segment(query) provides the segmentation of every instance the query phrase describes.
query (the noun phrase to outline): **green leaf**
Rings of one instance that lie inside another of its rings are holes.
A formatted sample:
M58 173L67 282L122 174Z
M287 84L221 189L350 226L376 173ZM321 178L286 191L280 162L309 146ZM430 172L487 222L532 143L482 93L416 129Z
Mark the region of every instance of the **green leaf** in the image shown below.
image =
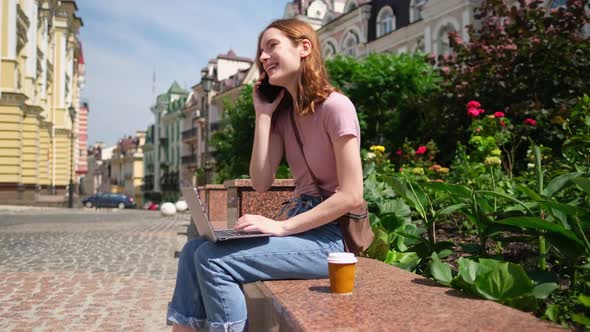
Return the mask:
M407 187L404 182L398 178L394 176L386 176L384 177L383 178L384 182L388 184L398 195L404 198L407 198Z
M503 193L491 191L480 190L475 192L483 195L492 196L500 198L504 198L512 201L524 207L529 213L533 214L533 212L529 209L525 203L513 197Z
M538 309L538 300L534 296L530 295L520 296L522 297L509 298L499 301L504 304L518 309L524 311L532 312Z
M582 294L581 293L578 297L578 299L585 307L590 308L590 296Z
M412 182L408 182L409 189L407 193L407 196L410 201L413 202L414 207L420 214L424 219L426 219L428 208L429 202L428 204L428 199L422 187L417 183Z
M388 232L381 227L374 227L373 231L375 235L375 239L374 240L367 250L367 255L372 258L382 261L385 261L389 250L389 236Z
M393 252L392 260L391 264L395 266L409 271L413 271L420 262L421 260L419 256L414 252L401 252Z
M479 264L473 260L462 257L458 259L459 268L458 275L462 277L464 281L470 284L474 284L479 268Z
M450 265L446 263L441 262L437 254L433 252L431 256L432 259L430 263L430 270L431 274L438 282L447 286L450 286L451 282L453 278Z
M468 199L472 196L472 191L469 187L462 185L444 183L436 182L430 182L424 184L425 187L444 192L447 192L458 196L461 198Z
M463 208L467 206L467 204L461 203L457 204L455 204L447 207L439 211L438 211L437 215L446 215L454 213L454 212Z
M526 186L521 184L518 184L516 185L519 190L528 196L532 199L536 201L539 201L544 199L537 193L532 190Z
M556 322L558 318L559 312L559 306L555 304L548 304L544 314L545 318L546 317L551 321Z
M545 200L539 203L545 210L550 210L554 209L559 211L567 215L571 216L575 216L582 217L590 215L590 210L585 209L580 207L548 200Z
M590 179L589 179L585 177L577 177L570 180L577 185L588 194L590 194Z
M408 219L411 215L411 210L409 206L401 199L396 199L392 200L387 200L382 203L378 205L381 214L390 214L388 213L394 214L400 219Z
M583 325L586 327L590 327L590 318L589 318L582 313L577 313L571 316L573 322L575 322Z
M445 258L453 254L454 252L452 250L448 249L444 249L442 250L437 252L438 256L441 258Z
M573 172L558 176L551 180L545 189L543 190L542 195L548 198L552 197L558 192L564 188L572 179L584 174L579 172Z
M583 242L571 231L566 229L560 225L550 223L540 218L536 217L512 217L496 221L496 223L523 227L529 229L539 230L543 230L559 234L575 242L581 246L583 246Z
M543 299L547 298L548 295L560 286L556 283L543 283L535 286L531 293L535 298L539 299Z
M386 214L381 216L381 225L389 232L391 232L402 226L404 224L404 220L399 218L397 215L393 214Z
M478 274L475 281L475 285L477 290L484 298L494 300L503 300L525 296L533 289L533 283L526 274L522 266L512 263L481 259L480 264L486 261L486 266L493 267L493 270L486 274Z
M534 144L531 139L532 144L533 152L535 160L535 172L537 179L537 185L538 187L537 189L540 193L543 189L543 172L541 166L541 150L539 146L535 144Z

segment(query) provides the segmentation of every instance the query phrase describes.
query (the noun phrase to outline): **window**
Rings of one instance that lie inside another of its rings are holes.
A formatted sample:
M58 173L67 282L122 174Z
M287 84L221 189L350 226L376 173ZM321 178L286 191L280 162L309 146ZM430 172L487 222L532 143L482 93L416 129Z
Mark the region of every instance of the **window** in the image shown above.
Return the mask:
M452 24L448 23L440 29L438 36L438 54L441 55L447 55L451 53L451 50L449 37L449 33L456 31L456 30Z
M325 2L320 0L317 0L312 2L309 6L307 10L307 16L311 18L314 18L323 19L326 14L327 14L328 10L328 8Z
M394 30L395 26L395 18L394 13L391 7L385 5L380 11L377 17L377 38L378 38Z
M324 46L323 51L323 55L325 59L327 59L333 57L336 53L336 49L334 45L330 42L327 42Z
M356 57L357 53L357 49L359 42L359 38L355 32L351 31L349 31L344 38L342 50L345 55Z
M550 9L558 9L562 7L566 7L567 3L567 0L552 0L549 6Z
M421 14L423 6L427 3L427 0L412 0L410 4L410 23L412 23L422 19L422 14Z

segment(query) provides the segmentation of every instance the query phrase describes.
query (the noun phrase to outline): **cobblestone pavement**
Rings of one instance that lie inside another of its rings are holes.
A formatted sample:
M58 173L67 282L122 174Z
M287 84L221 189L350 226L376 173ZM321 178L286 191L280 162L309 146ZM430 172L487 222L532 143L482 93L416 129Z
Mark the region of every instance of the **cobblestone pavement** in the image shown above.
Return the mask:
M0 207L0 331L157 331L170 330L165 321L166 308L174 287L177 263L174 253L183 241L177 234L188 221L188 215L164 218L159 213L136 210L109 210L105 211L56 209L8 209Z

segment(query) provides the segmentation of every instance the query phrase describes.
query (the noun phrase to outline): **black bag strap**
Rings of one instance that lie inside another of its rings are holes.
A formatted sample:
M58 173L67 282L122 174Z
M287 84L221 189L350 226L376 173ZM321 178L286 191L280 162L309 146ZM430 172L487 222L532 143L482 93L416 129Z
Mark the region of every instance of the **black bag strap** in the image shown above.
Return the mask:
M311 169L306 159L303 147L303 145L297 126L295 119L294 110L294 108L291 108L290 115L291 122L295 135L297 142L305 163L320 196L320 200L323 201L323 197L321 189L319 185L319 182L317 178Z

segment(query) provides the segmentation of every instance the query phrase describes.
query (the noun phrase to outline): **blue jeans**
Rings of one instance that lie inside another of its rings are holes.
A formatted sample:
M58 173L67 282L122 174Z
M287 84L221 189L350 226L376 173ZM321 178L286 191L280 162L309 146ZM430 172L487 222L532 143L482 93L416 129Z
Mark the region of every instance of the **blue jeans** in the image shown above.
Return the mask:
M168 319L174 323L194 328L204 328L207 323L209 331L243 331L246 325L247 314L245 297L241 289L241 284L264 280L287 279L315 279L328 277L327 257L329 253L345 251L339 224L329 223L317 228L293 236L242 239L213 243L199 237L188 242L184 247L179 257L176 285L171 303L168 309ZM288 218L309 210L320 203L319 198L303 195L291 201L292 205L286 214Z

